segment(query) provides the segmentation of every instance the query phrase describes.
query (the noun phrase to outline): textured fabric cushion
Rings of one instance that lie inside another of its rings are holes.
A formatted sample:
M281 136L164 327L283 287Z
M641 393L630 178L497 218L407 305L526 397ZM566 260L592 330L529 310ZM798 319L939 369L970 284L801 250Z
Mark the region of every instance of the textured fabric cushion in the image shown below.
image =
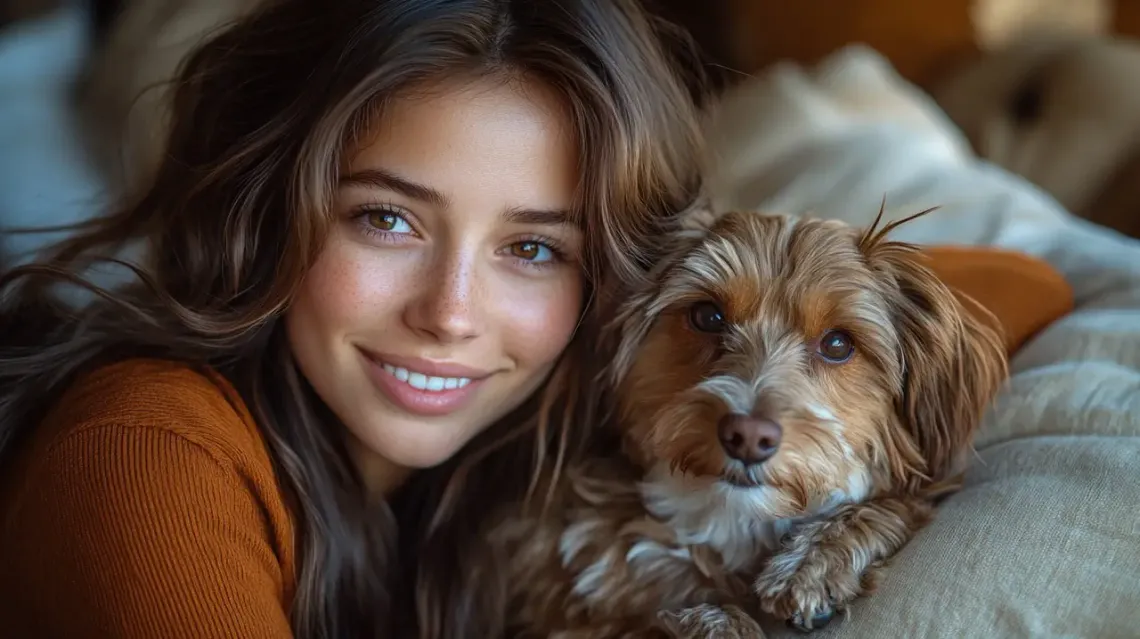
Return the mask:
M935 523L904 548L888 568L877 592L854 606L849 619L816 634L821 637L948 637L1128 637L1136 633L1137 534L1134 511L1140 497L1140 482L1135 482L1138 440L1087 436L1052 436L1013 441L987 447L979 454L967 488L944 504ZM775 637L798 636L781 628L771 628Z
M712 184L718 205L834 217L861 225L871 222L885 194L889 220L936 205L943 209L897 229L895 238L931 245L1000 247L1041 258L1063 276L1073 291L1073 311L1032 333L1011 360L1012 378L986 419L976 443L978 453L963 490L946 501L937 520L908 545L888 567L878 592L854 605L849 618L814 635L822 638L1137 637L1140 621L1140 480L1140 243L1073 217L1039 189L972 156L964 139L929 98L904 82L875 53L857 47L837 54L815 70L784 66L749 81L728 97L709 123L716 170ZM773 637L799 636L783 628L772 627Z

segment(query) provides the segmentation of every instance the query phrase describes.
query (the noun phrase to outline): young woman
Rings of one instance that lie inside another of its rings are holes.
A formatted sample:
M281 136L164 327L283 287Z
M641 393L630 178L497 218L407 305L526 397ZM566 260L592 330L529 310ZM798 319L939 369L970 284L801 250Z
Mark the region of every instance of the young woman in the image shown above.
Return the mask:
M571 450L575 426L588 425L578 389L589 384L601 293L640 274L655 224L690 203L698 187L698 129L691 92L678 73L693 68L689 49L631 0L278 0L214 37L188 59L176 89L168 149L151 188L120 213L91 223L36 263L0 277L0 455L0 620L14 636L151 637L487 637L499 633L494 570L475 549L482 514L496 503L523 497L536 463ZM135 283L108 291L84 282L80 274L133 240L147 249ZM60 284L80 284L97 295L82 311Z

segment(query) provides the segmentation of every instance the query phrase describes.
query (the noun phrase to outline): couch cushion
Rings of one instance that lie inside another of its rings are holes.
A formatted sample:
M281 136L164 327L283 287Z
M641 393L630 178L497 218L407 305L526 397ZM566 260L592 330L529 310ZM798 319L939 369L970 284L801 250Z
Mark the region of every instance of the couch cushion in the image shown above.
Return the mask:
M993 314L1005 336L1008 352L1012 354L1042 329L1070 312L1073 307L1073 297L1071 288L1061 275L1045 261L1023 253L991 247L931 246L924 252L929 258L929 267L951 288L973 300ZM964 300L967 309L976 306Z

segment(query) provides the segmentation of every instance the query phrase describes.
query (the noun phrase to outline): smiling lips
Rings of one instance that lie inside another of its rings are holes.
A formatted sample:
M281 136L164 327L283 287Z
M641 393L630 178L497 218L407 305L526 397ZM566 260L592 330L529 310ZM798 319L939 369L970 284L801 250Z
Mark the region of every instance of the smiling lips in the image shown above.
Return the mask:
M409 413L425 416L441 416L455 412L467 404L480 384L489 374L456 364L433 362L429 360L400 358L362 351L372 382L390 402Z
M471 378L461 377L451 377L429 376L422 373L411 371L405 368L385 363L381 367L398 380L406 383L416 389L434 392L445 390L451 390L465 387L471 382Z

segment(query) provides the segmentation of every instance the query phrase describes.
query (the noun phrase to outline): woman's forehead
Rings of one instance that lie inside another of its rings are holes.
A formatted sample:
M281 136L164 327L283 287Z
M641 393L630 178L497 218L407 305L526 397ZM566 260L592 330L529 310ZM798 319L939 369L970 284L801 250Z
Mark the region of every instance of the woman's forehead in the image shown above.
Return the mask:
M353 150L346 175L357 175L368 172L397 176L403 182L418 185L437 204L473 206L495 202L503 209L523 211L571 211L579 182L577 150L578 146L552 93L518 83L469 81L412 93L390 102Z

